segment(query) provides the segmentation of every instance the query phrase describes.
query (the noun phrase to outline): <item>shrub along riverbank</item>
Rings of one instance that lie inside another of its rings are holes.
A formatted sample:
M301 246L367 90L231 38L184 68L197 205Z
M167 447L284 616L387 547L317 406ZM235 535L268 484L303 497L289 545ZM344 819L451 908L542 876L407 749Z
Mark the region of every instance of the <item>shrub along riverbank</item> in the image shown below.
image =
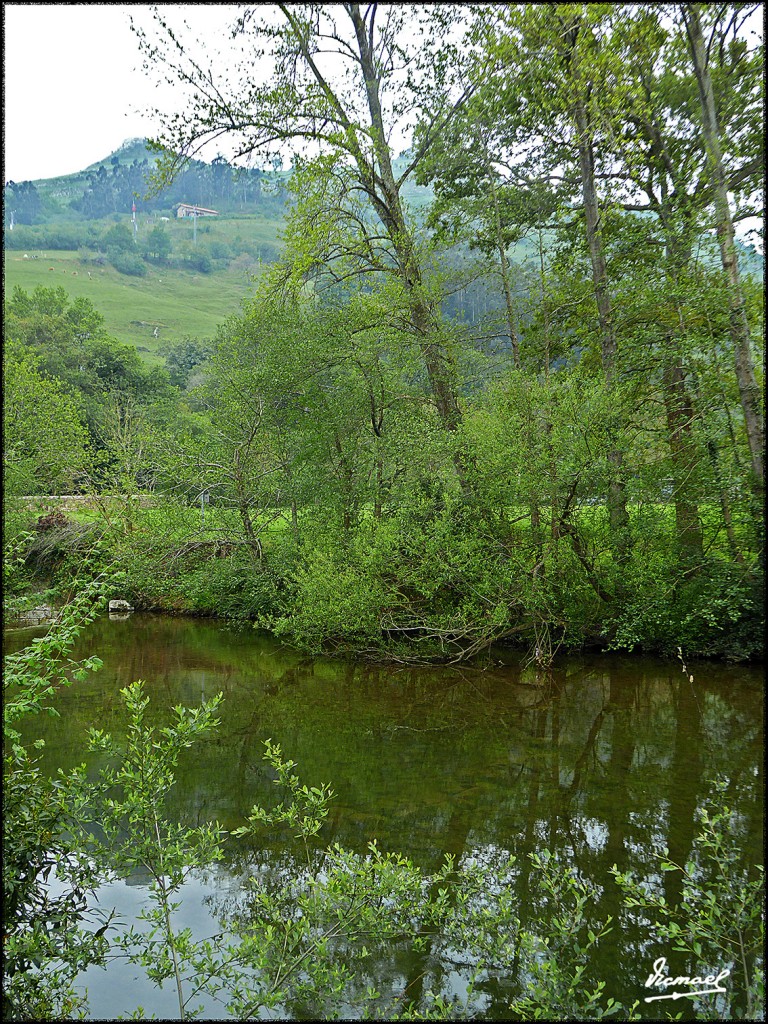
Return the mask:
M335 530L326 509L307 508L298 513L276 510L251 520L252 536L248 538L237 510L147 498L93 497L61 506L53 499L16 507L18 564L10 585L12 602L31 605L45 580L62 585L78 573L87 553L97 569L110 565L117 582L107 596L128 598L137 609L247 620L306 651L404 661L458 661L486 651L493 642L519 646L540 664L547 664L558 652L581 648L633 650L673 657L681 646L688 655L742 660L763 657L763 587L757 565L731 563L713 514L711 527L703 514L707 559L693 566L671 557L675 515L666 503L631 508L632 530L643 539L620 573L610 556L607 515L603 507L585 505L573 519L579 546L564 533L544 550L536 545L530 518L521 510L499 510L482 518L465 501L423 498L382 519L367 511L352 532Z

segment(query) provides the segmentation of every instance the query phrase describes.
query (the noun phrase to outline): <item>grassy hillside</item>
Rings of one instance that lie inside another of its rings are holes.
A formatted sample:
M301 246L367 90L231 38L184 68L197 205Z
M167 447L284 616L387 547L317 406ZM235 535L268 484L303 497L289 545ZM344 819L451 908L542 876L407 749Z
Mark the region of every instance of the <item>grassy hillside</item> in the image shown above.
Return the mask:
M86 296L105 318L107 329L117 339L134 345L149 362L158 361L157 350L162 344L179 340L185 336L212 337L218 324L239 310L242 300L253 292L255 275L234 264L227 269L206 275L191 271L151 267L145 277L130 277L119 273L109 265L100 268L82 261L76 252L56 251L34 260L17 251L5 253L4 286L7 295L17 284L29 292L39 285L46 287L63 286L72 297ZM253 270L257 277L260 269L256 265Z

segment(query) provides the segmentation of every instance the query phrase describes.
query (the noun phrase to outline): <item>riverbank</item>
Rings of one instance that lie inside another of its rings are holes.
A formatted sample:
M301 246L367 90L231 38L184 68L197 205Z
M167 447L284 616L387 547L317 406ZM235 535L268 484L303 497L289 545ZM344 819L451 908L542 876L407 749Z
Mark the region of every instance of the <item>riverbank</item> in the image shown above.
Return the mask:
M762 581L755 567L733 565L711 544L709 557L695 566L662 558L667 509L656 509L652 534L649 509L644 509L644 550L636 545L632 560L619 572L606 551L594 555L604 543L605 509L589 506L578 521L583 545L578 554L564 538L549 556L531 544L529 520L491 536L472 511L458 504L402 510L395 517L362 519L353 534L332 529L324 509L305 510L299 519L278 510L250 521L250 537L237 510L188 505L153 496L116 496L53 500L26 511L27 533L21 534L17 594L28 591L27 611L33 594L49 582L66 587L90 564L93 571L108 569L115 582L106 597L126 599L138 610L247 621L303 651L397 662L446 662L470 660L497 644L511 645L542 666L568 650L625 651L675 657L681 647L687 656L746 661L763 658L764 616Z

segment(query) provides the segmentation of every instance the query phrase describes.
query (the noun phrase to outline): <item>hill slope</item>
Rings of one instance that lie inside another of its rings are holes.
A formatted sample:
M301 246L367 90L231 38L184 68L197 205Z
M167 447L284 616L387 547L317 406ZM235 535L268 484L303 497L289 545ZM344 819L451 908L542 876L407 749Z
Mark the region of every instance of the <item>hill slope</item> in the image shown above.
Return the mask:
M77 252L55 251L37 259L25 258L21 252L7 252L4 264L4 287L8 295L16 285L30 292L37 286L50 287L63 286L72 297L86 296L104 317L107 331L120 341L133 344L148 362L160 361L157 351L162 344L178 341L185 337L211 338L215 335L217 326L239 310L242 301L252 293L259 268L255 265L253 274L236 265L209 275L193 271L152 267L144 278L123 275L109 265L98 267L83 261Z

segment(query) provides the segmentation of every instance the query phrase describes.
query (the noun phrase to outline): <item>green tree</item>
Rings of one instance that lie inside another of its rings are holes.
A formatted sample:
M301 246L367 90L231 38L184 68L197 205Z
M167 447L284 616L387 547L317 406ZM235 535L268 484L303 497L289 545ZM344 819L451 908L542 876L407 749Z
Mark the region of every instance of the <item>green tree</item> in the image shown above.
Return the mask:
M126 253L133 252L135 248L133 236L131 229L128 225L124 223L115 224L106 231L101 240L101 245L109 256L119 253Z
M4 492L8 495L68 493L81 487L91 463L88 434L81 405L73 396L69 395L60 381L45 377L33 354L22 349L18 343L8 342L4 350L3 373L3 464Z
M364 260L374 253L376 269L396 274L407 296L409 321L422 357L438 418L445 430L455 431L461 419L454 359L424 282L424 264L403 199L403 189L440 130L454 117L465 96L445 101L446 84L461 66L461 53L446 35L454 12L432 7L426 15L416 9L363 7L357 4L300 6L279 4L280 25L259 22L250 11L240 18L236 32L266 46L277 62L273 80L264 87L254 87L249 80L234 87L212 86L207 72L186 54L162 17L158 17L159 41L138 33L148 70L155 71L160 63L189 82L194 96L187 119L166 119L160 141L171 155L164 166L170 176L205 138L235 130L242 151L265 154L280 143L313 141L324 154L306 169L317 180L316 201L327 182L330 197L319 223L302 222L309 240L305 248L309 263L331 262L340 240L336 232L323 240L323 227L341 219L348 235L352 226L356 250L362 244ZM433 124L401 171L396 173L389 137L393 126L417 109ZM340 195L364 197L365 218L338 199ZM334 52L351 73L346 78L335 74L326 54ZM421 34L417 46L406 43L417 31ZM395 69L408 65L405 79ZM350 255L342 235L342 253Z
M183 387L188 383L193 372L205 365L213 353L214 345L212 340L186 336L181 341L161 346L159 353L165 360L165 365L172 383L177 386Z
M144 406L161 406L172 398L173 388L164 370L147 367L134 347L114 340L106 331L103 318L87 298L72 299L61 286L54 289L36 287L31 294L17 287L4 305L4 325L7 338L17 340L31 352L46 375L59 380L71 394L79 396L83 404L92 438L96 444L101 407L114 395L124 395Z
M4 194L4 206L9 211L13 211L15 223L29 225L34 224L41 214L42 204L37 188L32 180L18 183L10 181L5 185Z
M749 107L756 114L764 100L760 86L764 76L758 74L763 62L758 52L750 55L735 37L728 46L728 34L735 22L756 9L754 5L738 4L726 5L724 11L715 5L686 3L678 5L687 37L699 93L701 124L710 178L714 194L715 222L723 270L726 281L730 313L730 328L736 374L749 442L757 504L762 507L764 491L764 461L765 433L764 416L752 358L752 340L742 288L735 246L734 223L728 196L728 177L724 152L724 141L717 110L711 65L713 52L728 53L721 61L732 77L739 74L741 64L749 63L754 86ZM709 39L705 38L704 19L711 21Z

